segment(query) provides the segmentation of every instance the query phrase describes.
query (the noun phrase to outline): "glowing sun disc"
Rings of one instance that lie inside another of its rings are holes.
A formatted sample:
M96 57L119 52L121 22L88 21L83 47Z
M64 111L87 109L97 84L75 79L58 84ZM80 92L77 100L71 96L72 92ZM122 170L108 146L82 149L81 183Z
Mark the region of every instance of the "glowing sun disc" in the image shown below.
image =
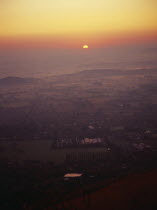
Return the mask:
M83 45L83 49L88 49L89 48L88 45Z

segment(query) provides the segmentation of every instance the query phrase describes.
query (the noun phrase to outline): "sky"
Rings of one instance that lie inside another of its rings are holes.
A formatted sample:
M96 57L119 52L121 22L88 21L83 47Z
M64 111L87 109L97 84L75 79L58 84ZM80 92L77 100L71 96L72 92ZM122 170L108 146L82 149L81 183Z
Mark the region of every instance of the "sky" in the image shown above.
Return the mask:
M78 0L11 0L0 0L0 47L16 46L20 46L24 47L31 46L49 47L62 48L66 47L73 48L78 48L87 43L91 47L103 47L107 45L111 45L124 43L157 41L157 0Z

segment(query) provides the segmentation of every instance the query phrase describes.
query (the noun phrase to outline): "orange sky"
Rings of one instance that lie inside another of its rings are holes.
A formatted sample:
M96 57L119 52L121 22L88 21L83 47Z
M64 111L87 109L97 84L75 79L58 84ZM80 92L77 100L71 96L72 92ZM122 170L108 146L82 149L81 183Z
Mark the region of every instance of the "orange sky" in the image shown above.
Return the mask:
M29 46L44 47L60 47L58 48L67 47L82 47L83 44L88 44L92 47L99 47L112 44L130 43L135 42L157 41L157 0L78 0L24 0L0 0L0 47L16 47L20 46L25 47Z

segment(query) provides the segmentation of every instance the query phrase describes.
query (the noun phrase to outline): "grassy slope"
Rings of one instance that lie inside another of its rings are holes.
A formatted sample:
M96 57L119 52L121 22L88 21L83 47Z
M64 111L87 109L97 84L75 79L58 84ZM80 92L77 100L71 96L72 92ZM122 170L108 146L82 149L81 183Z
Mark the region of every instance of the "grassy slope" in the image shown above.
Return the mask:
M110 210L142 210L146 209L153 210L157 209L157 170L154 170L154 171L141 174L130 175L127 177L115 183L114 183L108 187L92 193L88 195L83 196L67 202L63 204L65 205L60 206L60 208L67 209L79 209L83 210L84 209L99 210L103 209Z

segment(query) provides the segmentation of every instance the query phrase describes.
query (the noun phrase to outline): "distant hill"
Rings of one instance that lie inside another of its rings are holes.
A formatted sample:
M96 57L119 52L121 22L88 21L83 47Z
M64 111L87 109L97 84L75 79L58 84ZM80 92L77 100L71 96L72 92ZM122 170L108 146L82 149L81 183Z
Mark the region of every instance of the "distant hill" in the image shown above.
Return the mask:
M99 75L103 75L101 74L108 76L129 75L134 75L139 74L137 75L141 74L140 75L144 74L157 73L157 70L155 69L142 69L132 70L128 70L112 69L93 69L91 70L84 70L79 72L78 74L83 75L92 75L96 74Z
M32 78L28 78L14 77L6 77L1 79L0 80L0 85L4 85L2 86L8 85L6 86L11 85L20 85L33 83L39 81L39 79Z

